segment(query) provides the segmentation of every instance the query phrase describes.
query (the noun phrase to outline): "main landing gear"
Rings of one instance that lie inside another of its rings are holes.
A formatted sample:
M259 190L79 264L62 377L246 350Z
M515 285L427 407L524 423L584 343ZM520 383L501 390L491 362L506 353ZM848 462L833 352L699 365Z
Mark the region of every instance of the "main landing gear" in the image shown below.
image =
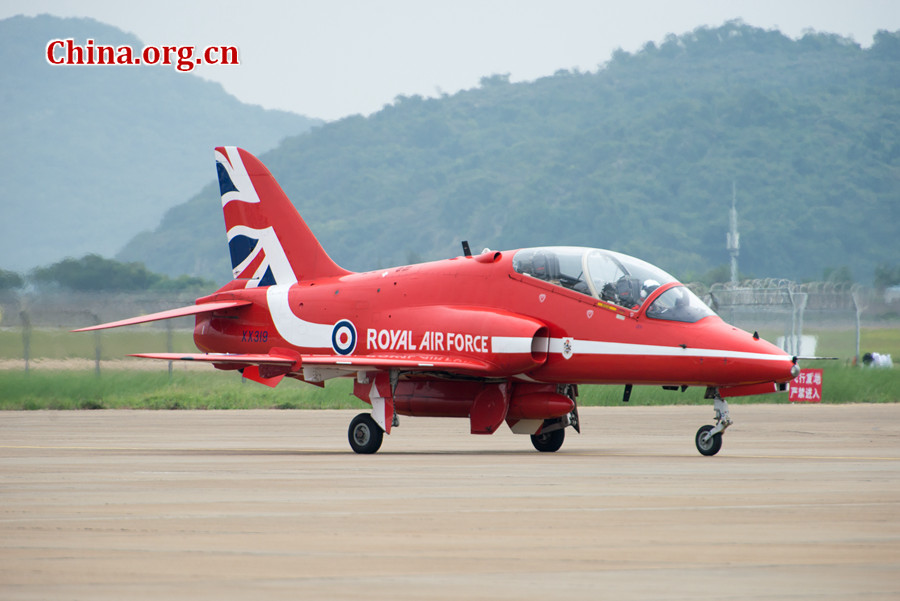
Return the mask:
M572 426L576 431L580 433L580 424L578 416L577 407L574 407L570 413L560 418L549 419L544 421L539 433L530 436L532 444L537 451L547 453L557 452L563 445L565 438L565 431L568 426ZM574 402L575 398L575 393L571 390L566 393Z
M560 449L563 444L565 437L565 429L559 429L549 432L542 432L539 434L529 436L535 449L541 452L555 452Z
M733 423L730 417L728 405L726 401L721 397L717 389L709 389L706 394L706 398L713 398L716 418L716 425L705 425L698 429L695 438L695 444L698 451L703 455L708 456L712 456L718 453L722 445L722 433Z
M353 451L359 454L373 454L378 451L382 443L384 432L369 413L361 413L352 420L349 427L348 434L349 443Z
M348 431L348 440L353 451L359 454L373 454L377 452L382 444L384 432L372 416L368 413L360 413L351 421ZM570 425L577 426L577 415L573 410L573 414L566 416L567 420L558 419L545 422L544 430L539 434L530 436L534 448L541 452L557 452L563 444L565 439L565 426Z

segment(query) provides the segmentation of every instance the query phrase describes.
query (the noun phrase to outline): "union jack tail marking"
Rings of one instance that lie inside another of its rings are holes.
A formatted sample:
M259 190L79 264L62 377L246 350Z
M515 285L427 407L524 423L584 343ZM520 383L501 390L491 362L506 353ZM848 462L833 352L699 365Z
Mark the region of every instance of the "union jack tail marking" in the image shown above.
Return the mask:
M217 171L234 279L248 279L247 287L293 284L303 279L337 276L349 273L335 264L325 252L267 168L249 152L235 147L217 147L216 151Z

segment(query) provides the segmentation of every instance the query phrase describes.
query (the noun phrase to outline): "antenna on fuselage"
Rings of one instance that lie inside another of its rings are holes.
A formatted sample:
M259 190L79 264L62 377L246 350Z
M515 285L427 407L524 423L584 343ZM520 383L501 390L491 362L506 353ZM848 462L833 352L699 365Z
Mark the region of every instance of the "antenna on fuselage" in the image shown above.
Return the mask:
M461 244L463 249L464 256L468 257L472 256L468 241L467 240L463 240Z

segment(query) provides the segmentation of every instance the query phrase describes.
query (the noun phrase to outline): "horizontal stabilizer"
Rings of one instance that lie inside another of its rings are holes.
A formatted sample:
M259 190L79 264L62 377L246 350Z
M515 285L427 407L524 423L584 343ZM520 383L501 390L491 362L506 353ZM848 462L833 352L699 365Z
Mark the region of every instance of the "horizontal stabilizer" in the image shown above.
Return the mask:
M252 365L282 365L291 366L297 361L292 358L267 354L235 354L213 353L140 353L128 355L133 357L171 361L195 361L219 364Z
M243 300L234 300L230 301L219 301L178 308L123 320L72 330L74 332L82 332L100 330L175 318L211 312L244 306L251 304L251 301Z
M173 361L195 361L212 363L216 367L220 369L241 369L244 377L274 388L283 378L287 374L300 369L300 355L290 350L274 348L269 354L234 354L212 353L145 353L129 355L133 357Z
M322 355L312 355L291 357L278 354L183 353L143 353L128 355L133 357L173 361L197 361L217 364L248 365L291 365L298 363L304 366L331 367L350 372L395 369L420 371L443 370L482 372L490 370L489 363L469 358L423 357L379 357L364 356L354 357Z

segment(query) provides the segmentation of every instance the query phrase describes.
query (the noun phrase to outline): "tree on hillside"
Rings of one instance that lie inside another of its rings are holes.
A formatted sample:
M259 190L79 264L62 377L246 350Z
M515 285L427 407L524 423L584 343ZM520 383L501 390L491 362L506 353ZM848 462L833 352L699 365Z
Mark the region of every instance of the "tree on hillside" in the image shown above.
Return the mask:
M848 266L844 265L837 268L831 267L825 268L823 272L823 279L824 281L836 284L854 284L854 279Z
M140 262L123 263L93 254L88 254L80 259L68 258L49 266L34 269L30 277L36 284L53 285L76 291L134 291L155 289L160 290L179 290L209 286L209 282L197 277L184 276L174 279L150 271Z
M21 275L16 272L0 269L0 292L5 291L14 290L23 287L25 282Z
M881 264L876 267L875 272L874 284L876 289L883 290L891 286L900 285L900 264L896 265Z

